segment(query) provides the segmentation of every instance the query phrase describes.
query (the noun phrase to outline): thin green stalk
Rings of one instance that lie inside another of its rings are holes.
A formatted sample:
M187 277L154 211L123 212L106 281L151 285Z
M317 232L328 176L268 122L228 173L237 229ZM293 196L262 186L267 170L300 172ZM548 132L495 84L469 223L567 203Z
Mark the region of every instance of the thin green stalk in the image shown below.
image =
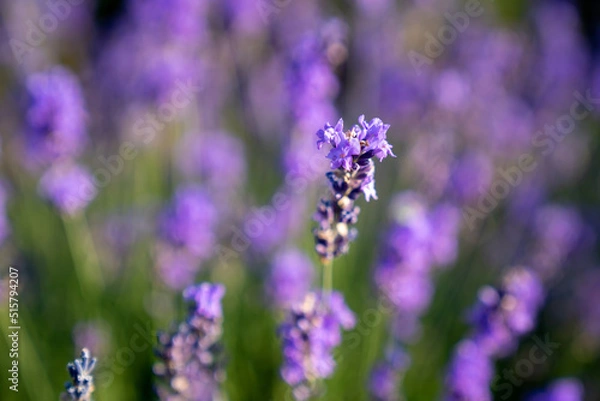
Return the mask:
M63 222L66 234L73 260L75 272L84 296L96 300L104 289L104 279L102 275L101 268L92 237L86 220L83 215L69 217L63 215Z
M323 290L325 294L330 294L332 290L333 286L333 261L328 259L323 261L323 278L322 276L323 284Z

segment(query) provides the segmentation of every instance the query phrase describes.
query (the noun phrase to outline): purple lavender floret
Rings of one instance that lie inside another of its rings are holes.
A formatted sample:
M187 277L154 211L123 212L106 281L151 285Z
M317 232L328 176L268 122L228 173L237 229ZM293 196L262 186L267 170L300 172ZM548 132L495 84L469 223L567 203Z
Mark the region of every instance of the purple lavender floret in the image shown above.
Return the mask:
M472 313L472 321L474 325L474 331L473 338L482 349L490 355L496 357L505 356L514 350L520 337L534 328L537 314L544 300L544 294L542 284L534 273L526 269L514 269L505 278L502 288L498 290L491 287L485 287L480 291L478 301Z
M225 132L211 132L200 135L190 135L183 140L178 153L179 166L185 175L191 178L199 178L213 191L217 191L217 196L226 197L243 186L246 176L246 170L244 150L242 142L234 136Z
M215 207L209 197L201 188L193 186L181 187L176 193L173 200L163 214L160 223L160 237L166 242L174 247L183 248L196 257L205 257L211 252L214 242L214 230L217 218Z
M354 203L361 193L364 193L366 200L377 199L375 188L375 166L371 158L376 157L381 160L390 155L395 157L385 136L390 126L384 123L376 117L367 123L363 116L359 116L359 125L354 125L349 131L343 132L343 119L339 120L335 127L328 124L321 130L317 132L317 147L321 148L325 143L331 147L327 156L331 161L330 166L333 171L327 173L331 191L331 197L320 199L314 219L319 224L315 231L316 247L317 252L323 260L330 260L348 252L350 242L356 237L356 231L352 226L356 224L360 210Z
M187 288L183 294L184 298L193 301L186 319L173 334L159 333L158 338L159 343L157 353L159 360L154 366L154 373L162 380L156 391L161 400L212 401L217 398L220 383L224 380L224 371L221 344L222 328L222 316L221 301L225 291L224 285L219 284L204 283Z
M492 396L490 389L490 385L493 375L493 364L488 355L473 341L467 339L458 344L452 360L446 380L446 394L443 401L492 401Z
M354 327L355 323L354 315L345 304L343 297L340 293L334 292L325 294L311 292L306 295L302 303L296 305L289 310L286 320L279 328L279 334L283 343L283 353L284 361L281 370L282 377L293 389L294 397L298 400L306 400L318 392L318 385L320 380L329 377L335 370L335 361L332 354L335 347L341 343L341 334L342 328L348 330Z
M199 285L188 287L183 293L184 300L193 301L195 305L194 313L197 315L207 319L218 319L222 318L221 300L225 293L225 288L221 285L212 285L207 283L203 283Z
M369 390L374 401L396 401L400 400L399 387L403 375L410 362L409 357L403 349L399 348L395 348L390 351L384 360L376 365L372 370L369 383Z
M310 259L303 253L296 249L287 249L276 254L273 259L271 273L268 284L268 291L272 299L277 307L283 309L301 302L309 291L313 277L314 268Z
M471 314L473 329L471 335L456 347L446 379L447 386L445 401L484 401L493 400L490 388L493 370L493 364L496 359L506 356L516 348L519 338L534 328L536 316L543 302L544 296L541 280L530 270L525 268L517 268L508 272L500 289L485 287L480 291L478 301Z
M27 88L29 96L29 105L26 117L27 126L26 135L26 142L27 156L34 165L44 165L55 161L60 158L77 156L81 153L87 141L85 125L85 112L83 95L76 77L69 71L61 67L56 67L48 71L30 76L27 81Z
M78 214L95 198L97 191L92 176L85 168L70 162L63 162L54 165L44 173L40 180L38 188L41 195L52 203L57 208L60 213L71 216Z
M72 381L65 384L66 392L61 395L61 399L65 400L80 401L92 401L92 395L95 389L92 373L96 363L96 358L92 358L88 348L83 348L81 352L80 358L68 363L67 368Z
M570 378L566 378L557 380L550 384L546 390L538 392L528 398L527 401L582 401L584 398L584 392L583 385L578 380Z

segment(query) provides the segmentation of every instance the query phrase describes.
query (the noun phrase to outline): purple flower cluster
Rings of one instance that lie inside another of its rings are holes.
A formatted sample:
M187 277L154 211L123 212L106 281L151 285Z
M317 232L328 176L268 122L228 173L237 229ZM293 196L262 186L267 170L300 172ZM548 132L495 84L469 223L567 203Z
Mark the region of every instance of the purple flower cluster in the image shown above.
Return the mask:
M70 162L66 161L55 164L47 170L41 178L39 184L39 190L41 195L48 200L62 213L69 216L75 215L79 213L95 198L97 191L90 173L84 167Z
M481 347L473 340L467 339L460 342L456 347L453 357L446 379L446 393L444 399L446 401L492 401L492 395L489 389L494 371L493 362Z
M296 249L288 249L279 252L273 257L271 271L267 286L271 298L277 307L281 309L285 309L301 302L310 290L314 271L314 267L308 256Z
M159 234L161 241L158 246L158 268L163 279L171 288L179 289L188 285L192 282L201 262L208 258L212 253L215 242L215 227L217 219L217 212L213 203L208 196L201 188L195 186L181 187L176 193L173 200L160 217L159 226Z
M392 203L391 214L395 221L385 234L382 255L375 268L374 280L379 291L393 306L392 340L399 353L404 344L414 339L420 328L419 321L432 299L434 288L432 277L434 267L443 267L453 262L458 252L458 236L459 222L458 211L451 205L441 204L431 208L427 206L425 199L413 192L405 192L397 196ZM371 393L376 400L394 401L398 395L398 386L403 372L408 366L408 360L401 364L392 363L388 357L375 368L371 377ZM386 373L377 374L378 369ZM397 366L396 372L392 369ZM382 384L387 377L388 381Z
M74 159L81 154L88 140L85 125L86 115L82 91L76 77L63 67L56 67L45 72L35 74L29 77L27 85L30 100L27 112L26 151L28 163L33 167L40 166L50 166L39 182L39 192L47 199L64 215L74 215L82 211L94 198L97 192L91 174L83 167L76 164Z
M472 312L471 320L473 327L473 331L470 337L457 346L446 379L446 400L479 401L484 401L493 399L489 388L492 375L491 368L483 368L487 366L493 366L494 360L503 357L514 351L518 343L519 338L533 329L538 311L542 305L544 297L543 287L540 280L531 270L524 268L516 268L508 272L500 289L485 287L480 291L478 301ZM473 375L464 372L471 372L473 365L482 367L473 371ZM479 380L473 380L474 376Z
M80 155L88 139L86 134L85 123L86 114L82 92L76 77L66 69L60 67L56 67L48 71L31 75L27 81L27 89L29 96L29 105L26 117L27 126L26 135L26 147L28 161L38 165L46 165L64 157L72 158Z
M242 189L246 176L246 169L243 145L239 139L226 132L208 132L201 135L190 134L181 141L177 155L177 160L180 169L188 178L200 180L215 193L219 200L226 201L234 191Z
M162 380L157 389L158 397L163 400L214 401L219 391L218 385L224 378L222 354L220 343L222 332L222 313L221 300L225 293L225 288L219 284L202 283L188 288L183 293L185 299L193 303L187 318L173 334L160 333L158 337L159 345L157 351L159 360L154 367L155 374Z
M283 343L283 354L284 360L281 372L283 378L293 389L293 394L297 400L307 400L318 391L319 380L329 377L333 373L335 366L335 361L332 354L334 348L341 343L341 328L348 330L355 326L355 317L345 304L342 295L336 292L328 293L317 293L311 292L306 295L303 301L290 309L284 323L280 326L279 333Z
M583 401L584 397L584 392L582 384L576 379L567 378L557 380L550 384L546 390L538 392L527 398L527 401Z
M356 236L356 231L352 226L356 224L360 210L355 204L355 200L364 192L367 202L372 198L377 199L375 188L375 166L371 158L376 157L382 160L389 155L394 156L386 137L389 126L376 117L367 123L363 116L359 116L359 125L355 125L349 130L344 133L342 118L334 127L327 123L324 128L317 132L317 146L319 150L325 143L331 147L327 156L331 161L331 170L327 175L330 184L331 196L327 198L322 198L319 204L314 219L318 222L318 227L315 231L316 247L317 252L323 260L330 260L342 254L347 253L350 243Z
M92 358L90 353L87 348L82 348L80 359L75 359L74 362L67 363L67 369L72 381L66 383L66 393L63 393L61 397L63 400L82 401L91 401L94 390L94 380L92 373L96 363L96 358Z
M400 348L396 348L391 350L383 361L376 364L371 373L369 383L369 391L374 401L396 401L400 400L398 390L404 371L408 368L410 361L405 351Z

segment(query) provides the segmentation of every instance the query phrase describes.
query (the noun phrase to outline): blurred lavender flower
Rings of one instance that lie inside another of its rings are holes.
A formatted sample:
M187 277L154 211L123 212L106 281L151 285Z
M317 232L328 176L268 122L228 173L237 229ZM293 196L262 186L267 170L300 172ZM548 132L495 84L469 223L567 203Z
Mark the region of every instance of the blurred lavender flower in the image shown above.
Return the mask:
M69 71L61 67L56 67L45 72L32 75L27 79L27 89L29 96L29 104L26 117L27 124L26 135L26 150L28 162L34 166L53 162L60 158L77 156L81 153L87 140L85 125L85 113L83 95L76 77Z
M527 401L583 401L584 397L584 392L583 385L576 379L567 378L557 380L550 384L545 391L541 391L527 398Z
M332 352L335 347L341 343L341 328L348 330L355 326L355 317L345 304L342 295L336 292L324 294L311 292L306 295L302 303L296 305L289 310L286 320L279 328L279 334L282 339L284 360L281 372L283 378L293 389L294 397L298 400L307 400L317 392L318 380L329 377L335 369L335 362Z
M226 132L208 132L201 135L189 135L182 140L178 150L177 158L180 170L189 178L199 178L213 192L225 200L235 191L241 189L245 181L246 175L246 170L244 150L242 142L234 136Z
M60 213L71 216L80 213L95 198L97 191L91 174L83 167L71 162L65 161L54 165L44 173L39 182L39 191L41 195L47 199L57 208Z
M385 235L380 258L375 268L374 280L380 293L393 305L391 339L399 351L404 344L415 339L420 330L420 318L430 304L435 289L431 278L433 267L442 267L452 263L457 255L458 243L459 215L456 208L447 204L442 204L432 208L428 207L424 198L414 192L403 192L392 201L391 214L394 222ZM395 400L398 396L398 386L404 370L408 368L409 362L407 357L402 363L391 363L389 357L377 365L372 375L371 395L377 400ZM384 380L385 387L376 387L374 380Z
M446 379L446 393L443 401L490 401L493 399L489 388L493 375L493 364L488 355L472 340L463 340L457 347L452 360Z
M483 351L492 356L502 357L507 355L515 350L519 337L535 328L536 317L539 309L542 305L544 298L544 292L541 282L531 270L525 269L514 269L508 273L504 279L503 286L498 290L491 287L485 287L480 291L477 303L472 312L471 321L474 326L473 339Z
M92 401L92 395L95 389L94 386L92 372L96 363L96 358L92 358L88 348L82 348L80 359L76 359L66 365L73 382L66 382L66 392L61 395L62 400L85 401Z
M110 341L110 330L105 321L93 321L91 322L81 322L77 324L73 330L73 336L76 349L86 348L94 355L101 357L107 353Z
M158 337L159 345L157 352L159 360L154 367L154 373L162 380L157 389L160 400L212 401L216 399L219 390L218 385L223 381L225 373L223 368L222 353L220 342L222 334L222 317L221 300L225 293L224 285L218 284L203 283L187 288L183 294L185 299L193 302L186 320L180 324L176 332L172 334L160 333Z
M472 334L458 345L454 352L446 380L446 400L477 401L493 400L490 387L495 359L508 356L517 347L519 338L534 328L536 317L545 297L540 279L531 270L524 268L515 268L507 273L500 289L485 287L480 291L478 302L471 312Z
M273 258L271 272L268 283L268 291L276 306L281 309L284 309L301 302L310 289L313 276L314 268L308 256L296 249L287 249L276 254Z
M318 224L315 234L317 252L323 260L330 260L337 256L347 253L350 242L356 237L356 231L352 226L356 223L360 209L353 204L362 192L368 202L371 198L377 199L374 174L375 168L372 158L377 157L381 160L390 155L395 157L385 136L389 126L376 117L369 122L365 121L364 116L359 116L359 123L344 133L342 118L334 127L329 124L317 132L317 146L319 150L325 143L331 147L327 156L331 161L331 167L334 171L326 173L330 183L331 197L321 199L314 217Z
M421 196L411 192L406 192L397 196L392 203L392 213L394 222L384 237L384 242L380 259L375 269L374 281L383 295L393 303L395 318L401 320L403 331L395 333L399 340L408 341L418 330L417 321L429 305L433 292L433 285L431 276L433 267L441 267L452 263L457 254L459 221L458 212L455 207L444 204L429 209Z
M538 209L534 215L533 228L533 233L535 241L530 257L530 263L542 277L546 279L552 277L558 270L565 261L568 256L575 248L582 235L584 228L584 224L577 211L571 208L554 205L547 205Z
M178 189L171 203L166 209L160 218L159 231L161 239L172 246L184 248L194 255L203 258L209 255L214 244L214 230L217 219L217 214L213 203L205 192L200 187L191 186Z
M172 201L163 212L159 219L159 242L156 249L157 266L160 274L165 283L174 289L181 289L191 284L202 262L211 256L214 249L215 239L215 228L218 216L214 204L202 188L195 186L186 186L178 189Z
M369 389L374 401L396 401L400 400L398 389L403 375L410 362L407 354L401 348L397 348L388 353L384 361L376 364L371 373Z

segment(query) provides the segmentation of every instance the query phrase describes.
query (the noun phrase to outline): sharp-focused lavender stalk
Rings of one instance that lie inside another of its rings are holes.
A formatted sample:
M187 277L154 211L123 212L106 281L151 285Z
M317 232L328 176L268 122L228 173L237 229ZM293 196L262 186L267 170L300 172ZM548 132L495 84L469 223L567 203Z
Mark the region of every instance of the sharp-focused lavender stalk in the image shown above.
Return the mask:
M177 190L173 200L160 217L159 230L160 242L157 249L157 260L159 272L166 284L175 289L180 289L192 283L195 275L198 271L201 262L210 256L215 242L214 233L217 216L217 212L213 203L202 188L195 186L186 186Z
M81 352L80 358L68 363L67 368L72 381L66 383L66 393L63 393L61 397L63 400L82 401L92 401L92 395L95 389L92 373L96 363L96 358L92 358L88 348L83 348Z
M491 400L490 382L493 375L492 365L496 359L507 356L517 348L519 338L534 328L537 314L543 303L544 293L541 281L529 268L515 268L506 275L501 288L484 287L479 294L478 301L472 312L471 319L473 330L468 339L462 341L455 350L446 379L446 388L445 401L484 401ZM477 381L469 373L472 369ZM479 370L473 367L480 366Z
M553 382L545 390L537 392L526 399L528 401L583 401L584 397L584 389L582 384L578 380L570 378L563 379L560 379Z
M327 158L331 161L330 165L332 170L327 175L330 185L331 195L320 200L315 217L319 227L314 231L316 242L316 250L323 261L330 262L336 257L348 252L350 242L354 240L357 234L353 226L357 221L360 210L355 204L356 199L364 192L367 202L372 198L377 199L375 188L375 166L371 158L376 157L381 160L390 155L395 157L385 137L390 125L385 124L376 117L369 122L365 121L364 116L359 116L359 125L355 125L349 130L344 133L342 118L334 127L327 123L324 128L317 132L318 139L317 144L319 150L325 143L331 147Z
M27 162L33 166L49 164L61 158L69 158L77 156L81 153L87 141L85 125L85 112L83 94L76 77L69 71L61 67L56 67L45 72L32 75L27 79L27 89L29 97L29 104L26 116L27 127L26 132L26 150Z
M222 334L222 313L221 300L225 293L224 285L218 284L203 283L198 285L187 288L183 293L184 298L193 303L185 321L179 325L178 330L171 334L161 332L158 336L158 346L157 353L159 360L154 367L154 373L162 380L156 392L161 400L204 401L211 401L215 400L219 391L219 383L224 380L224 371L222 353L220 342Z
M280 326L279 333L283 343L283 353L284 361L281 370L283 378L293 389L294 397L298 400L307 400L318 393L320 380L331 376L335 368L335 361L332 353L334 348L341 343L341 328L348 330L355 326L355 317L345 304L342 295L336 292L330 293L321 293L309 292L301 303L297 304L289 310L286 321Z

